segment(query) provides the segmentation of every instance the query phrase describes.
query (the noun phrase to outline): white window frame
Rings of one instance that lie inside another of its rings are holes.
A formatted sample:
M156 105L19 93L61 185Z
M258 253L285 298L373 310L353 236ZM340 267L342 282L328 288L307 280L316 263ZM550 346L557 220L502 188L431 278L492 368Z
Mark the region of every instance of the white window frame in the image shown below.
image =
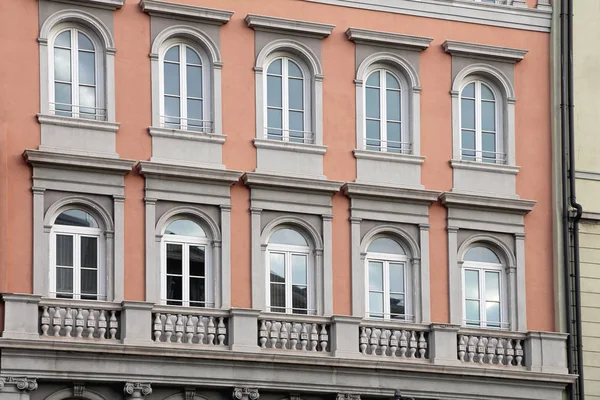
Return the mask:
M508 318L508 299L505 266L501 264L483 262L469 261L464 261L461 269L462 295L462 325L466 327L475 327L502 330L506 330L510 328L510 324ZM485 318L486 303L485 292L485 272L494 272L499 274L500 314L500 320L499 327L489 326ZM479 301L480 321L468 321L471 322L479 322L479 326L468 325L466 318L466 291L465 270L478 271L479 275L479 290L480 296Z
M81 291L81 237L93 237L97 238L97 294L98 300L106 300L106 294L107 278L105 268L105 257L106 259L104 239L105 235L101 228L92 228L53 224L50 234L50 247L49 251L50 263L50 275L49 277L50 297L57 298L56 279L57 268L56 261L56 235L73 236L73 299L81 299L82 294ZM63 209L56 215L58 216L63 212L68 211L68 209ZM94 218L97 221L96 217L91 214Z
M401 108L400 113L401 135L399 152L390 152L396 154L413 154L412 144L410 140L409 129L410 124L409 117L409 86L404 76L383 64L379 63L374 63L366 70L362 86L363 96L362 108L363 122L362 141L363 139L362 148L369 151L384 152L388 152L387 139L387 99L386 95L387 87L382 83L387 80L386 73L390 73L398 80L400 87ZM376 150L370 149L367 145L367 120L366 103L367 99L366 92L368 78L376 71L380 71L380 119L380 149Z
M270 139L267 134L268 132L268 69L272 62L282 59L282 123L283 129L282 142L289 142L289 87L287 69L288 71L287 60L293 61L300 69L303 75L303 95L304 129L303 133L304 137L302 143L307 144L315 144L316 140L315 133L312 124L312 81L314 78L311 74L310 70L302 60L285 52L274 52L265 59L262 78L263 80L263 93L264 105L262 110L264 123L263 130L263 138L271 140L280 141L276 139Z
M212 64L208 55L202 48L192 41L180 38L173 38L165 40L161 45L159 56L159 123L161 127L184 130L199 133L213 133L215 130L215 122L212 115L212 73L211 75ZM187 46L191 48L200 56L202 72L203 127L199 129L188 129L187 116L187 74L185 48ZM180 87L180 121L178 129L170 126L174 124L166 124L165 120L164 89L165 80L164 69L165 56L167 51L175 45L180 45L179 59L180 71L179 79Z
M182 307L199 307L197 306L190 306L189 291L189 280L190 276L189 269L189 246L195 246L204 247L205 261L205 306L202 308L210 308L214 307L214 295L213 268L210 247L210 241L207 236L201 237L197 237L177 235L171 235L163 234L160 246L161 271L160 269L161 283L161 293L160 300L162 305L167 305L167 290L166 286L167 282L167 266L166 264L167 254L166 250L167 244L174 244L182 246ZM165 223L165 229L174 221L182 218L176 218ZM197 224L206 232L197 221L191 219L189 220Z
M458 133L459 137L459 158L464 161L476 162L490 164L501 164L503 165L508 163L507 155L504 146L504 141L503 122L504 118L503 107L503 101L501 93L496 86L490 81L477 76L470 76L463 81L460 88L459 95L458 107L459 129ZM483 161L482 140L481 85L484 85L491 90L495 98L495 142L496 152L494 162L488 161ZM462 139L462 94L465 87L471 83L475 83L475 161L467 159L472 156L463 156Z
M266 310L272 313L270 299L270 265L271 253L283 253L285 258L285 272L286 314L301 315L305 314L293 313L292 302L292 283L291 256L294 254L306 256L307 262L307 315L316 315L317 311L315 305L315 286L314 261L311 255L312 251L311 246L302 246L268 243L266 251L266 297ZM294 228L282 228L295 230L299 234L305 237L304 235ZM272 307L275 308L282 308L280 307Z
M52 114L56 115L55 102L54 44L57 37L65 31L71 31L71 74L72 118L81 118L79 110L82 108L89 109L94 107L79 106L79 86L78 49L77 45L79 32L85 35L94 44L95 62L96 102L94 118L83 118L93 120L106 121L108 118L105 101L105 77L104 46L94 33L79 24L73 23L65 23L55 26L48 40L48 67L49 77L48 88L49 100L48 109Z

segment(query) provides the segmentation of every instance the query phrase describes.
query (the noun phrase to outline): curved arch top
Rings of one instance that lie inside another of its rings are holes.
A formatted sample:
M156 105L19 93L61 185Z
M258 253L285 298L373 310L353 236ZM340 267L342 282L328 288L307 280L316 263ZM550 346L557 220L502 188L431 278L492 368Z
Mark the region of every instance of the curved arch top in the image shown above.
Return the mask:
M63 389L53 393L46 397L44 400L63 400L72 398L76 397L73 388L66 388L68 389ZM107 400L105 397L93 391L86 389L83 394L83 396L77 398L89 400Z
M102 225L102 229L106 231L114 231L114 225L110 213L101 205L95 201L88 198L77 196L71 196L59 200L52 204L46 212L44 219L44 225L49 226L53 225L54 221L62 211L68 208L75 208L80 207L91 213L93 216L98 217L97 221Z
M492 248L500 258L504 265L508 267L512 267L516 266L516 260L514 255L507 245L493 236L481 234L472 236L465 240L460 246L458 250L458 260L462 261L467 251L475 244L481 244L486 245Z
M407 78L412 88L420 88L420 81L418 73L408 61L401 57L395 54L387 52L379 52L370 55L363 60L357 69L356 78L357 81L364 81L366 78L366 74L372 64L379 63L388 64L397 69Z
M323 250L323 242L321 237L317 230L310 224L298 218L289 216L282 216L270 221L264 228L261 234L261 243L264 245L268 244L268 239L275 228L280 225L289 225L298 227L308 235L310 240L315 247L315 250Z
M452 84L452 91L459 92L464 81L468 77L472 75L483 75L484 77L488 77L495 81L502 89L504 93L503 94L509 99L513 99L516 97L513 83L511 81L501 70L491 65L480 63L465 66L455 77Z
M156 36L152 44L151 51L152 55L158 55L160 51L160 48L165 41L171 39L179 37L191 40L204 48L209 55L213 64L217 64L221 63L221 55L218 47L214 41L210 37L200 30L189 26L181 25L176 25L164 29Z
M323 72L321 63L317 56L308 47L301 43L293 40L284 39L280 39L271 42L263 47L256 58L255 69L261 70L266 66L265 64L267 59L273 52L280 51L288 51L301 57L305 63L309 65L314 76L317 77L322 76Z
M174 217L189 215L198 219L201 226L208 228L210 238L214 241L221 241L221 234L218 225L208 214L201 210L187 206L182 206L180 207L176 207L166 212L161 216L156 224L155 231L156 236L162 236L165 230Z
M47 41L52 31L57 24L68 22L73 22L80 23L92 29L103 42L103 44L107 50L114 50L115 45L113 36L109 28L99 19L93 15L84 11L69 9L56 12L46 19L40 29L39 38Z
M409 256L414 259L420 259L420 249L418 244L405 230L393 225L379 225L366 233L363 238L360 245L361 253L366 253L369 245L377 236L384 235L389 235L395 237L400 240L401 243L408 247L407 250Z

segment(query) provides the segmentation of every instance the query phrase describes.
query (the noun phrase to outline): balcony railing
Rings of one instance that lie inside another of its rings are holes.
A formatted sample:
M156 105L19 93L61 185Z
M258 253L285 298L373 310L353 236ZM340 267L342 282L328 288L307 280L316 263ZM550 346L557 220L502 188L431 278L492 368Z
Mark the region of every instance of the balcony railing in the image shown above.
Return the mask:
M407 325L395 323L389 323L384 326L380 325L375 326L370 323L361 323L359 337L359 348L361 353L365 355L371 355L384 357L408 359L427 359L428 339L428 335L429 331L428 327Z
M191 310L180 307L174 309L167 306L162 306L153 308L152 334L155 343L183 343L195 345L219 346L223 346L227 345L227 334L228 314L221 312L210 312L216 310L201 310L199 313L198 309Z
M512 367L510 366L521 367L524 365L524 344L527 339L525 334L505 332L499 332L493 335L474 332L471 334L466 330L458 336L458 358L461 362Z
M258 343L261 349L274 349L296 351L327 352L331 352L329 337L331 329L331 324L328 318L313 317L279 314L271 314L268 316L260 316L258 322Z

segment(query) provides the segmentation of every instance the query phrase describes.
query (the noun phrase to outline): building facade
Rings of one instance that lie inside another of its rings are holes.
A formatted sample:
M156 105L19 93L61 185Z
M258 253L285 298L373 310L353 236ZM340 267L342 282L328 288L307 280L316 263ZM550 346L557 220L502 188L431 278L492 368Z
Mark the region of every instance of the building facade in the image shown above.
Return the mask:
M553 257L550 35L552 7L547 0L177 0L26 0L0 3L0 47L5 55L0 76L0 286L3 302L0 364L1 400L211 399L373 399L389 397L433 399L559 399L574 378L567 369L566 336L556 324Z

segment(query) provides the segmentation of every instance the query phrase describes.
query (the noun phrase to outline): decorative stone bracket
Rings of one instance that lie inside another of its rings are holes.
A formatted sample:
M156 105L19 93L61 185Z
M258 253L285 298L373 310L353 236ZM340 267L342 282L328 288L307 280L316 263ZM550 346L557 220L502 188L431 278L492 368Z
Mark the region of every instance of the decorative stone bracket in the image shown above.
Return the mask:
M233 391L233 398L237 400L258 400L260 396L260 395L257 388L241 387L236 387Z
M133 399L139 399L151 394L152 392L151 383L144 383L134 382L136 383L127 382L124 387L124 392L128 400Z

